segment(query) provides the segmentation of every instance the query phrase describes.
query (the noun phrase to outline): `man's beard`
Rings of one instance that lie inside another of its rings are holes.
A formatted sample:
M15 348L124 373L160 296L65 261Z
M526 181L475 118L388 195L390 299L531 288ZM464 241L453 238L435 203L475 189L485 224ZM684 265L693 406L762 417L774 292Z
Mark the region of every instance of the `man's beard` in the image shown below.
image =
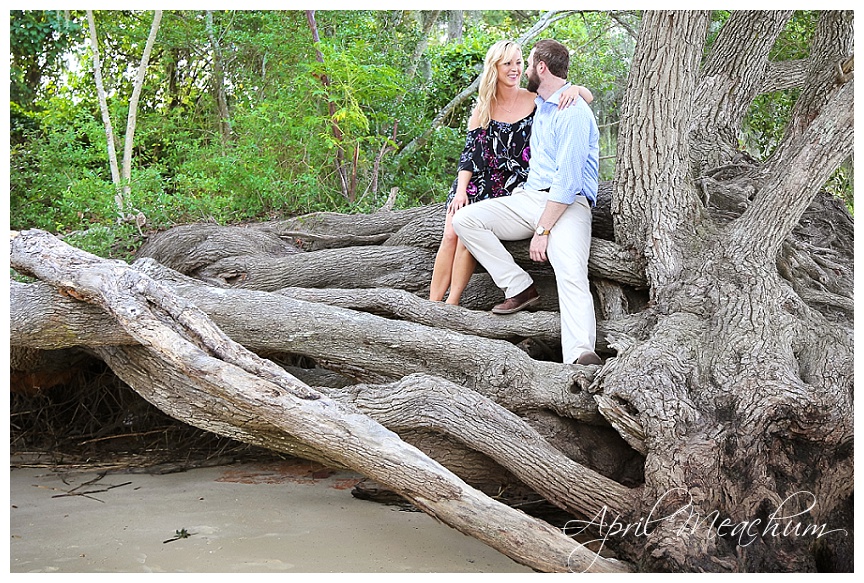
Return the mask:
M527 84L526 88L529 92L536 93L538 89L540 84L540 80L535 71L532 71L527 77Z

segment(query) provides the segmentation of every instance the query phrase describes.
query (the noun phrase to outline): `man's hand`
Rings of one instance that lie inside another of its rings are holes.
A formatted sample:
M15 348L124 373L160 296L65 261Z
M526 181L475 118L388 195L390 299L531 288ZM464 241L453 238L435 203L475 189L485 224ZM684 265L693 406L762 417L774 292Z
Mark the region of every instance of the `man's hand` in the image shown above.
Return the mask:
M543 263L547 261L546 251L548 246L548 235L539 235L535 234L531 241L529 250L530 258L534 261Z

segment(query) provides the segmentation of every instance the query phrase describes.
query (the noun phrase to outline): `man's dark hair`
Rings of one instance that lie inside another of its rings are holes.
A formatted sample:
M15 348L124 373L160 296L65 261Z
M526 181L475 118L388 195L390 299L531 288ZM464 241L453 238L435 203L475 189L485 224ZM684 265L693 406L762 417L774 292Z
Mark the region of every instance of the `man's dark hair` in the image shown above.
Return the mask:
M567 80L569 67L569 52L563 44L551 39L544 39L537 42L533 47L534 53L534 63L541 61L545 63L550 72L555 76Z

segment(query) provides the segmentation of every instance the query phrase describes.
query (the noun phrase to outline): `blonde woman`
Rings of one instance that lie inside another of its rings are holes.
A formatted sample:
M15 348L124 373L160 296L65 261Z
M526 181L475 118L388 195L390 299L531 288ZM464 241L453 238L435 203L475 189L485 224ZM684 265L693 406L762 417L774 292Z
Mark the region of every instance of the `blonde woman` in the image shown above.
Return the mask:
M505 40L493 44L487 52L478 92L478 101L469 120L466 143L458 165L458 173L447 199L447 212L443 237L436 257L430 289L430 301L442 301L449 287L446 303L456 305L460 303L461 296L476 266L476 261L458 239L452 227L452 215L465 205L481 200L509 195L527 180L530 151L529 142L534 114L536 94L519 87L524 68L520 44ZM580 97L590 104L594 97L588 89L574 85L561 96L560 108L567 107Z

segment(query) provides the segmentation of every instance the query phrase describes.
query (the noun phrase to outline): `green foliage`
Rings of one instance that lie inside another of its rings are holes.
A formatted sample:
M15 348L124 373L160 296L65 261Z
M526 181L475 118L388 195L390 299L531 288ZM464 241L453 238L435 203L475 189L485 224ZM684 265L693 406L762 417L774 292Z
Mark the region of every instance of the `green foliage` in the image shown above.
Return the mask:
M781 140L793 107L800 93L798 90L785 90L757 96L744 121L744 142L742 146L752 155L758 159L766 159ZM809 46L819 13L812 11L796 11L773 47L770 56L772 60L804 59L809 53Z
M436 114L479 75L487 47L501 38L517 38L535 23L541 11L475 11L467 13L462 38L448 41L443 20L433 28L420 61L412 62L427 13L414 10L339 10L314 12L321 42L314 44L305 11L218 10L211 13L230 114L231 136L223 140L214 97L214 63L217 56L207 31L205 11L165 11L138 108L128 206L133 213L144 212L147 231L195 221L230 223L319 211L365 212L383 205L392 187L398 187L397 207L443 201L454 178L473 98L466 101L420 149L397 165L394 152L427 130ZM69 240L99 254L126 257L141 236L133 223L117 221L104 129L93 80L87 25L83 11L11 11L10 222L12 229L39 228L69 235ZM591 106L602 128L601 155L614 158L617 119L634 44L630 31L638 29L638 14L585 11L558 22L541 36L558 38L572 50L570 81L589 87L596 98ZM129 96L153 16L152 11L95 11L103 71L118 152L121 156ZM776 145L796 94L788 93L759 98L746 122L746 146L762 157ZM798 12L775 50L777 59L805 56L816 13ZM831 187L850 194L853 174L851 163L834 176ZM345 194L336 166L337 155L354 187ZM601 178L612 178L612 160L602 160ZM713 33L729 13L717 12Z
M400 181L400 186L410 206L444 201L455 178L459 156L465 144L465 133L463 128L440 127L433 132L426 147L412 158L411 163L407 165Z
M819 16L819 11L795 11L791 19L772 48L769 58L773 61L806 58L810 51L810 43L816 27Z
M14 230L31 226L51 230L75 226L83 217L78 216L79 212L90 214L93 210L89 206L97 207L100 220L105 209L102 199L109 208L113 203L113 194L103 198L102 193L113 192L104 155L104 145L101 150L93 147L93 143L104 144L104 131L95 120L85 115L80 115L72 119L65 119L63 124L42 123L44 131L27 133L25 141L12 147L10 154L10 183L11 225ZM117 214L109 210L108 215Z
M787 90L758 96L755 100L744 121L743 128L745 139L742 145L755 159L766 159L776 147L782 138L792 110L799 93L797 90Z
M56 72L62 63L62 58L74 41L74 36L81 31L80 25L66 16L63 11L56 10L46 11L34 11L12 10L10 14L10 32L9 36L11 56L10 75L11 79L10 100L27 109L40 94L42 77Z
M429 114L433 115L444 107L458 94L474 81L476 77L482 73L484 58L489 46L500 39L491 36L481 29L474 28L469 30L460 43L451 43L430 47L428 53L431 71L431 77L425 105ZM452 124L464 128L473 104L473 99L453 115Z
M591 106L600 130L600 180L610 180L614 177L619 111L626 88L627 77L636 42L620 22L626 22L626 15L620 15L618 21L605 12L590 12L554 24L549 34L544 36L561 40L571 51L569 81L589 88L594 96ZM638 22L632 22L630 28L638 29Z
M825 186L826 191L843 200L850 213L854 216L854 160L852 157L840 166L833 174Z
M117 258L131 263L134 259L134 255L139 243L139 234L134 225L127 223L112 226L102 225L96 225L88 229L80 231L74 231L63 237L65 242L78 248L99 256Z
M186 145L183 153L185 161L179 165L170 182L170 194L165 194L160 203L165 204L166 220L170 217L177 223L214 220L220 223L236 222L273 214L284 209L278 194L288 188L289 183L279 175L275 160L271 157L275 152L270 149L257 147L255 143L247 142L224 152L213 146Z

